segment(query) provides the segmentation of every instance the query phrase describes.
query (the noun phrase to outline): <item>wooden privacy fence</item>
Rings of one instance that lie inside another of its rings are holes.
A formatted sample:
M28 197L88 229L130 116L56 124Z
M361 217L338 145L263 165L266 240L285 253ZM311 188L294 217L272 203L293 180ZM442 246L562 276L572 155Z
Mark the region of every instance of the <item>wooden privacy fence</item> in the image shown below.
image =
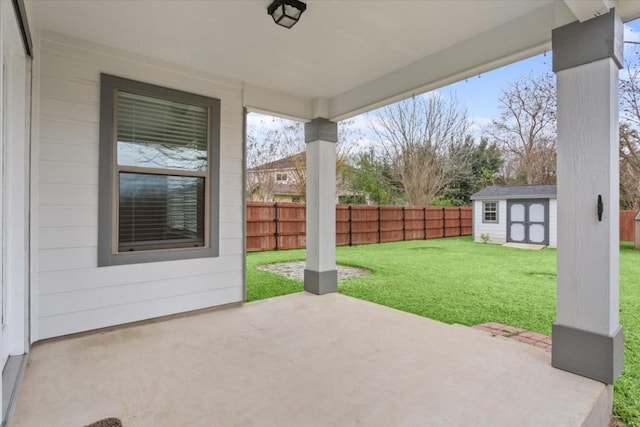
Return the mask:
M390 206L336 205L336 245L340 246L459 236L472 235L472 209L468 207L412 207ZM247 202L247 251L262 251L301 248L305 248L305 204L298 203Z
M638 210L624 210L620 212L620 241L629 241L633 242L635 239L635 217L638 213Z

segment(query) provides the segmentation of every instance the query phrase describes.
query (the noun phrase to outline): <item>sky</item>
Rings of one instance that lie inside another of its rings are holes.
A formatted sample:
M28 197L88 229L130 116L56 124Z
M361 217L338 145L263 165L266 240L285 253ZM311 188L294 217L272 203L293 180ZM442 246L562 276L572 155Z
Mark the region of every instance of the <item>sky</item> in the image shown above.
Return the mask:
M499 115L498 100L501 90L506 88L508 84L521 77L525 77L529 75L540 75L552 71L552 54L551 51L505 66L484 74L454 84L442 89L445 91L449 90L454 92L461 103L466 106L469 116L475 123L474 129L477 133L484 126L490 123L491 119ZM640 19L625 24L625 41L640 41ZM628 56L625 60L632 58Z
M473 122L472 131L477 136L482 133L482 128L490 124L491 120L500 114L498 107L498 99L502 91L512 82L522 77L542 75L551 71L552 56L550 51L500 68L454 84L441 89L445 92L450 91L455 94L461 104L466 107L469 116Z
M443 94L454 93L460 104L466 108L468 115L472 122L471 132L474 137L478 138L482 133L483 128L490 124L491 119L499 116L498 100L502 90L507 88L510 83L522 77L526 77L530 75L540 75L551 71L552 58L551 51L502 67L439 89ZM364 135L363 142L365 146L373 142L373 136L369 128L369 120L366 114L354 117L355 122L362 130ZM625 41L631 41L640 42L640 19L625 24L625 31L624 35ZM268 125L269 120L265 120L265 116L255 115L249 118L249 125ZM627 55L625 60L632 59L631 55ZM624 75L623 69L620 76Z
M470 132L478 140L484 128L490 124L491 120L499 115L498 101L501 91L507 87L509 83L521 77L525 77L529 75L540 75L551 71L551 51L479 75L444 87L437 90L445 95L449 94L456 97L460 105L467 109L468 116L472 122ZM364 130L369 126L367 114L353 118ZM369 132L365 130L365 139L369 139Z

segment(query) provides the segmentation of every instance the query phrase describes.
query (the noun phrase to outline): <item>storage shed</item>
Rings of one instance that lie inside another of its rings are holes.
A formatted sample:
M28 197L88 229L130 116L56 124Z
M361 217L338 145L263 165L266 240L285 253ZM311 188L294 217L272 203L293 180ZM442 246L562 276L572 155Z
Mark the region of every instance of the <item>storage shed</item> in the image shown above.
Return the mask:
M539 244L557 247L557 185L524 185L522 186L490 186L472 195L473 207L473 235L475 241L480 242L486 239L492 243L503 243L507 242Z

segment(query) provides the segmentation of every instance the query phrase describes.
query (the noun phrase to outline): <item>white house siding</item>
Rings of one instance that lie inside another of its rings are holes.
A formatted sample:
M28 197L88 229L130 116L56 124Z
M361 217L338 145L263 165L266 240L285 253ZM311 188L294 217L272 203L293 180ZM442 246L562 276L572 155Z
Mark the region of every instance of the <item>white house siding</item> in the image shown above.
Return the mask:
M36 75L38 124L34 132L34 160L38 168L34 173L34 195L37 225L34 240L37 250L34 263L34 325L32 341L202 308L241 301L243 297L243 143L242 87L239 83L189 71L173 65L160 63L135 55L52 34L44 33L39 41L39 71ZM220 232L220 257L97 268L99 93L99 79L102 72L118 76L221 99Z
M557 199L550 199L549 202L549 247L557 247Z
M475 200L473 206L473 213L474 217L473 222L473 231L474 241L478 242L482 242L481 236L484 234L489 235L489 243L506 243L506 237L507 205L505 200L498 201L498 223L483 223L483 200Z

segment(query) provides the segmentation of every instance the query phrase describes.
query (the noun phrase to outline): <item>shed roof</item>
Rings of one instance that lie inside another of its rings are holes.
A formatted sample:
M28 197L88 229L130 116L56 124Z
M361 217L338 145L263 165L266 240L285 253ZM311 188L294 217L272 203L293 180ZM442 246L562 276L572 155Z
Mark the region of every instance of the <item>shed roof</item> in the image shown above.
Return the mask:
M513 199L520 199L557 198L557 185L518 185L516 186L493 186L487 187L475 193L471 196L471 200L480 200Z

